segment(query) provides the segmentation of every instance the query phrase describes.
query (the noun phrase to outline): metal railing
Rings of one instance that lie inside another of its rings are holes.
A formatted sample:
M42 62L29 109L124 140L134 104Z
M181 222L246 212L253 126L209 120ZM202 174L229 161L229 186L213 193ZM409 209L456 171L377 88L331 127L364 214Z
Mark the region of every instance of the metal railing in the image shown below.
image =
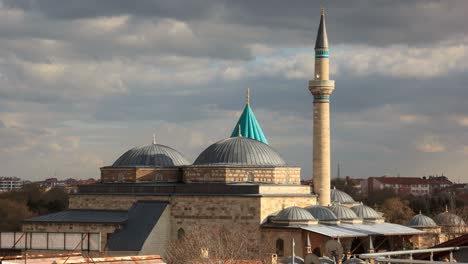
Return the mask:
M436 263L447 263L447 261L433 261L434 253L441 252L449 252L449 257L448 262L455 262L453 256L453 252L459 250L463 248L468 248L468 247L447 247L443 248L424 249L416 250L409 250L395 251L376 253L372 253L360 254L358 257L372 263L374 262L381 263L412 263L417 264ZM418 254L422 254L425 253L430 253L430 260L417 260L413 259L413 255ZM395 258L391 256L409 256L409 258ZM458 264L467 262L457 262Z

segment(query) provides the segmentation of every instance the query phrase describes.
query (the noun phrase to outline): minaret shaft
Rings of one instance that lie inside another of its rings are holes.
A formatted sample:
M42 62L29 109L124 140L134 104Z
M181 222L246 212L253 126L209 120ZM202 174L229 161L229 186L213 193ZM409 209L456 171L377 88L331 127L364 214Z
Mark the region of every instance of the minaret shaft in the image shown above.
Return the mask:
M309 89L314 97L313 132L313 174L314 192L319 195L318 201L320 205L325 206L330 205L330 117L330 97L334 89L334 81L329 79L329 55L328 42L325 25L325 17L323 9L318 32L315 50L315 75L313 80L309 81Z

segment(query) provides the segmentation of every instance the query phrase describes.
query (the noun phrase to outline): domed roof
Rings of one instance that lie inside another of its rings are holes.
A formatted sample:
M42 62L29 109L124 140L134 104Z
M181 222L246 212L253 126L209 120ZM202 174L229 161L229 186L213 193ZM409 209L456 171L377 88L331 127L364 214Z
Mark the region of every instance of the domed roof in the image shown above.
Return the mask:
M279 154L270 146L262 142L252 139L244 137L235 137L222 140L215 143L210 146L201 153L195 161L194 165L225 166L285 166L286 164Z
M310 206L303 208L312 214L312 216L320 221L331 221L338 220L337 216L329 209L326 207L318 205L313 205L315 206Z
M409 221L408 226L413 227L437 227L437 225L435 221L431 218L420 213L411 218Z
M307 221L316 220L311 213L310 213L306 210L302 208L294 206L292 206L284 209L279 212L274 218L274 220L281 221Z
M435 222L440 225L447 226L465 226L466 224L462 218L457 215L450 213L446 210L445 212L441 213L434 217Z
M358 217L365 219L373 219L382 218L374 209L368 206L361 204L362 205L353 206L351 209L355 212Z
M119 157L114 163L111 167L172 167L186 165L190 164L184 156L180 153L174 149L167 146L162 145L158 144L152 144L148 145L132 148Z
M329 209L336 215L338 219L359 219L359 218L353 210L349 208L342 205L336 204L335 205L329 206Z
M344 204L349 203L355 203L354 199L349 195L346 193L342 191L338 190L334 187L331 191L331 202L334 203L340 203Z

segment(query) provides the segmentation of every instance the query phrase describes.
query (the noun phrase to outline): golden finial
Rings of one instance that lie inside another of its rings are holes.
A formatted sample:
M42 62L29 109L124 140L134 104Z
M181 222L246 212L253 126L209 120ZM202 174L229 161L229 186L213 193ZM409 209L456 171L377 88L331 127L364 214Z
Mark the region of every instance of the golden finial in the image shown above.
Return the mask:
M322 3L321 8L321 14L322 16L325 15L324 7Z
M250 103L250 88L247 88L246 95L246 104L249 105Z

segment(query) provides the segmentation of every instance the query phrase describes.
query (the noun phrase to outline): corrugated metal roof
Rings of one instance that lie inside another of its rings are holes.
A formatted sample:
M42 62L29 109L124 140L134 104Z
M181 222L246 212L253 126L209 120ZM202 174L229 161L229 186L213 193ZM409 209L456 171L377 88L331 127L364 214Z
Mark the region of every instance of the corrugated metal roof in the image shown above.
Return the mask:
M347 227L340 225L322 225L318 224L320 225L311 225L303 227L301 227L301 229L316 233L330 237L336 238L339 237L364 237L368 236L368 234L361 232L357 229L351 227Z
M216 142L203 151L199 156L194 163L194 165L217 166L285 166L286 164L279 154L270 146L260 141L244 137L236 137L232 138L229 138Z
M141 146L133 148L129 150L119 157L114 163L111 167L173 167L178 166L189 165L190 163L182 154L174 149L164 145L156 144L151 144L149 145Z
M313 232L327 236L332 237L365 237L371 235L375 236L378 235L402 235L421 234L425 232L419 230L400 225L389 223L374 223L372 224L351 224L329 225L312 225L301 227L301 229Z
M266 144L269 144L249 104L246 105L230 137L236 137L240 135L243 137L245 137L260 141ZM240 133L238 132L240 128Z
M364 223L362 224L344 224L341 226L355 228L362 231L362 232L367 233L373 235L402 235L421 234L426 233L416 229L401 225L390 223Z
M127 211L103 210L67 210L59 212L30 218L23 220L25 222L38 222L73 223L124 223L127 219Z
M132 206L128 212L128 220L122 229L111 235L107 243L107 247L109 251L140 251L144 243L166 208L169 202L161 201L138 201Z

